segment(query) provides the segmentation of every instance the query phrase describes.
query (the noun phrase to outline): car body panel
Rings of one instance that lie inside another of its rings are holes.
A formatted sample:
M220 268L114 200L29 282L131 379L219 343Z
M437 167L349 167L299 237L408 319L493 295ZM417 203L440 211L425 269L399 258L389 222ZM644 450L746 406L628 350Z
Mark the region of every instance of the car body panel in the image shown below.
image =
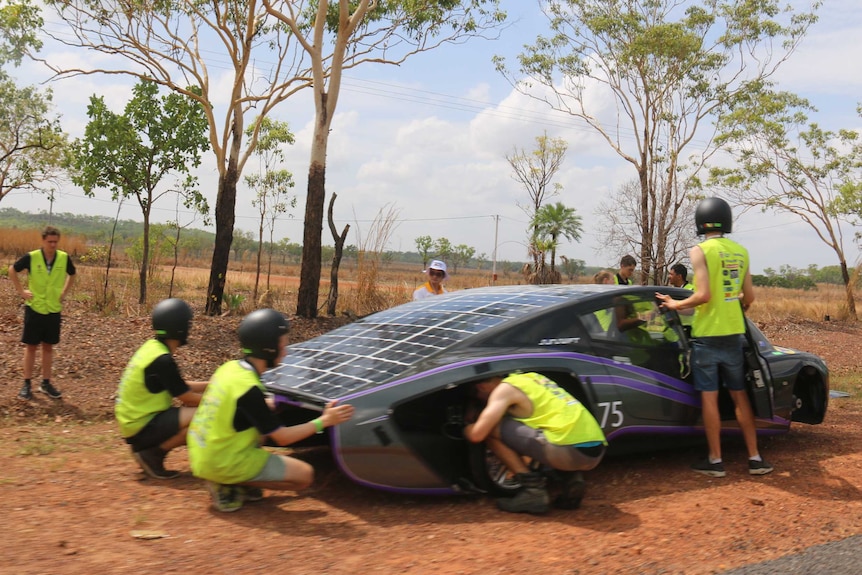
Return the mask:
M680 299L691 292L675 288L576 285L568 286L514 286L465 290L400 306L375 314L306 342L290 345L283 363L264 375L264 382L283 409L285 422L304 421L330 401L348 402L356 408L353 419L327 431L338 466L355 481L376 488L403 492L448 493L473 490L475 477L468 464L470 446L459 436L464 406L471 402L470 384L491 376L529 370L543 373L567 389L592 412L605 432L611 452L622 453L703 440L700 395L693 387L689 366L690 341L676 313L662 312L654 297L656 289ZM823 360L810 354L773 346L750 321L746 342L747 379L759 434L786 433L793 418L813 424L823 420L828 396L828 371ZM724 434L739 434L729 396L720 403Z

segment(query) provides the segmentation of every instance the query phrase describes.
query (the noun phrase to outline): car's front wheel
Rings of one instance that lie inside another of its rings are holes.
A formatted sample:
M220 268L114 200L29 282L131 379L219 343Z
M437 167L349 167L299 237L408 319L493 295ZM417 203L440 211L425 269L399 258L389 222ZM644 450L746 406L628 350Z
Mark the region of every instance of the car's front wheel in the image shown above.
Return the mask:
M513 496L521 487L520 483L516 481L506 467L498 457L482 443L470 445L468 455L470 460L469 462L472 478L476 486L493 496L502 497Z

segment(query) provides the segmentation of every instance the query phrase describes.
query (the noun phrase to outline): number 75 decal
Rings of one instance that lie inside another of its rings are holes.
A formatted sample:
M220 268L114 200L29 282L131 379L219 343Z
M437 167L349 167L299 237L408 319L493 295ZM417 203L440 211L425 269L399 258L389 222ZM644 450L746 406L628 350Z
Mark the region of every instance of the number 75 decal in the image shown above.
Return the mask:
M613 401L611 402L600 402L597 404L601 411L600 427L604 429L608 424L610 419L610 427L614 428L619 427L623 424L624 416L621 408L623 401Z

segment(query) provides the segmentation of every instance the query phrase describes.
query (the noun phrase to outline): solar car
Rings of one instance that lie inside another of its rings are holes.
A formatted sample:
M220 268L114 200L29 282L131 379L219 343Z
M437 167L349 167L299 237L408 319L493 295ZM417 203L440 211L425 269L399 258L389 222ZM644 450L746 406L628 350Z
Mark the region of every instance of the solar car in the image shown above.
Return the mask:
M407 493L491 492L499 495L518 488L489 451L462 438L465 411L473 400L472 384L487 377L534 370L556 381L589 408L605 432L611 455L704 440L699 392L694 391L690 367L690 337L679 313L662 311L654 295L658 290L680 300L691 293L679 288L647 286L549 285L490 287L464 290L401 305L363 318L308 341L290 345L283 363L264 375L264 384L277 400L284 423L306 422L331 401L350 402L355 408L355 417L317 437L328 441L340 470L357 482L374 488ZM788 433L792 422L818 424L824 420L829 396L829 375L825 362L815 355L772 345L752 321L744 337L747 390L755 413L758 435ZM724 434L739 434L731 399L722 391L719 398Z

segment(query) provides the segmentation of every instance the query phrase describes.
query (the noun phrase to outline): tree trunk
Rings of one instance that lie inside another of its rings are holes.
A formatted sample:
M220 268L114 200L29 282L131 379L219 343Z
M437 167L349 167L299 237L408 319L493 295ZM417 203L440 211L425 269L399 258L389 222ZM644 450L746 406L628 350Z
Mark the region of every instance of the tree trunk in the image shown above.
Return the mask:
M223 298L235 220L235 212L236 190L238 174L236 158L232 155L225 173L219 177L219 189L215 209L216 231L207 296L206 314L211 316L220 314Z
M333 207L337 194L333 194L330 200L327 215L329 227L334 243L334 251L331 268L330 277L330 288L327 300L327 314L335 317L338 297L338 273L343 254L343 249L350 226L346 224L341 234L338 234L334 223L333 212Z
M323 210L325 195L325 164L312 162L309 170L304 227L300 283L297 299L297 315L308 319L317 317L318 308L319 286L321 271L321 242L323 215Z
M841 262L841 272L846 294L846 300L849 317L854 321L858 320L853 292L853 287L847 265L846 261L842 259Z
M149 255L149 211L145 210L143 214L143 241L141 267L139 274L139 304L146 304L147 282Z
M258 250L257 249L256 267L255 282L253 292L253 301L257 301L259 286L259 281L261 272L261 268L263 243L264 221L264 215L261 214L259 225Z

